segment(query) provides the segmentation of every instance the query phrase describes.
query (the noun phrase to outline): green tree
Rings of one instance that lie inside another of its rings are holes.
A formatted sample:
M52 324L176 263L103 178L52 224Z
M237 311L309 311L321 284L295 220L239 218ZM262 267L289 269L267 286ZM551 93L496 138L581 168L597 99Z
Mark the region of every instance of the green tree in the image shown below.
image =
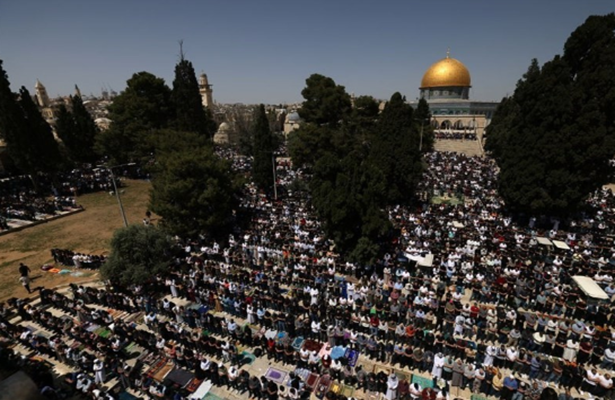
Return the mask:
M72 114L75 123L76 131L78 135L79 149L79 154L75 151L73 156L76 161L83 162L94 162L97 158L94 149L96 137L98 133L98 128L91 115L86 108L80 96L71 96Z
M185 59L182 51L180 55L180 60L175 68L175 78L173 82L173 86L171 98L175 114L175 128L180 131L195 132L212 139L215 130L215 126L212 131L212 123L211 114L207 113L203 105L195 72L192 63Z
M101 276L105 279L119 282L125 285L138 283L142 284L147 282L159 274L164 274L168 269L172 261L171 251L172 243L168 235L154 226L133 225L116 230L111 241L111 252L107 260L100 269Z
M313 167L317 161L328 151L336 151L332 147L332 137L338 131L328 126L321 126L311 123L304 123L296 130L289 134L288 141L289 152L295 166L300 167Z
M172 136L184 143L170 150L157 152L150 198L150 209L162 217L162 226L169 233L183 237L196 237L203 233L215 237L219 237L227 233L233 219L233 215L238 203L238 185L229 162L217 157L210 146L190 147L194 133L177 132Z
M13 148L13 152L20 147L27 145L20 142L20 138L24 135L23 132L26 129L23 115L18 103L18 96L11 91L7 73L4 70L2 66L2 60L0 60L0 137L7 142L7 144Z
M142 144L147 142L147 138L153 131L168 127L173 117L173 112L171 104L171 92L163 79L159 78L148 72L140 72L133 75L127 82L127 87L120 95L115 98L113 103L109 108L109 117L112 121L110 128L97 136L97 150L100 155L110 157L112 163L123 163L151 156L142 148Z
M319 159L314 169L314 175L310 183L310 189L313 199L313 203L319 215L324 220L324 229L328 236L333 239L338 249L355 261L362 262L368 262L375 257L374 251L380 239L390 228L390 224L382 206L385 201L386 185L384 177L381 171L368 161L367 157L369 149L359 144L355 149L340 159L336 154L328 152Z
M336 126L351 112L351 100L344 87L335 83L333 79L319 74L312 74L306 81L306 86L302 91L302 95L305 100L298 112L301 117L307 122L311 122L320 125L327 124L332 127Z
M8 77L2 67L2 63L0 60L0 132L6 143L8 153L19 170L24 173L30 175L37 188L37 172L56 172L61 166L61 161L58 145L53 136L51 128L43 118L38 108L34 103L30 94L26 88L22 87L17 95L11 92Z
M564 215L577 210L589 194L608 181L610 171L609 162L615 152L615 127L612 122L615 118L615 13L604 16L591 16L571 34L564 47L564 56L557 56L540 68L534 59L512 96L499 107L487 131L487 148L494 156L500 168L498 179L499 190L509 207L514 210L537 214Z
M417 132L417 123L414 116L412 107L406 103L401 94L395 93L387 103L377 122L372 139L372 145L371 162L379 168L385 175L388 204L406 204L413 196L415 188L421 176L423 169L422 156L419 150L420 142L420 132Z
M98 129L93 119L83 104L81 97L77 96L71 96L72 113L63 105L61 105L57 116L56 125L56 132L58 136L62 141L68 152L69 158L76 163L81 163L94 162L97 157L94 151L95 141Z
M427 101L423 98L421 98L414 113L414 118L419 129L420 139L419 147L422 152L426 152L433 151L434 139L433 129L431 125L431 118L432 116Z
M254 181L258 187L268 192L273 188L273 164L274 142L267 115L263 104L261 104L257 110L255 116L255 120L253 129L254 135L254 141L253 152L254 158L252 171Z

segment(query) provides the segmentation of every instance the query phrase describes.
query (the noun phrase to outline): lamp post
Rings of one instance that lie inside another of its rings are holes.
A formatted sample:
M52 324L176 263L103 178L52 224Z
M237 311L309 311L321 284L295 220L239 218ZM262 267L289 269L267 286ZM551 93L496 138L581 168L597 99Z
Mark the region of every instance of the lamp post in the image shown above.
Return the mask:
M274 152L272 152L272 162L273 182L274 196L274 200L276 200L278 199L277 192L277 180L276 161L276 157Z
M114 168L125 166L135 165L135 163L130 163L126 164L123 164L109 167L109 166L100 165L99 168L105 168L110 174L116 198L117 199L123 221L124 227L128 227L128 224L125 212L119 191L118 190L113 169Z

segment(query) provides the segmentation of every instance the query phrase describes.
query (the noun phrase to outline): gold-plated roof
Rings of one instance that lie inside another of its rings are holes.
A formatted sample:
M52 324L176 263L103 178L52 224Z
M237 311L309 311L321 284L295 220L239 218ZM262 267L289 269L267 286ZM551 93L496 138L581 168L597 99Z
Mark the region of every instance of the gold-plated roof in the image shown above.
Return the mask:
M422 79L420 88L451 87L471 87L471 78L468 70L463 63L453 58L450 58L447 52L447 57L431 65L424 75Z

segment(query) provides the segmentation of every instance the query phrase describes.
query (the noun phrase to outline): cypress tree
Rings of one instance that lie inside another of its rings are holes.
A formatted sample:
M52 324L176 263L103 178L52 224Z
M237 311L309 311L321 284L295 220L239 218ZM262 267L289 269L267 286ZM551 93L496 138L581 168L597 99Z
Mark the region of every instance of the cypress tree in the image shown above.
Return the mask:
M406 103L401 94L395 92L381 114L374 130L371 162L375 164L386 176L388 197L390 204L406 203L413 196L415 187L421 175L423 168L421 154L419 150L420 140L412 107Z
M19 170L26 174L30 175L36 187L37 181L36 176L38 172L56 172L61 162L57 143L53 136L51 128L43 118L37 107L34 103L30 94L24 86L17 95L11 91L8 77L2 66L2 62L0 59L0 132L7 145L7 152Z
M265 191L269 191L273 186L273 139L264 105L262 103L256 111L254 127L254 141L253 152L254 156L253 169L253 179L257 186Z
M28 90L22 86L20 90L19 103L24 121L25 131L22 131L22 136L19 141L19 149L14 153L16 158L16 163L21 163L21 169L30 174L38 172L46 172L51 173L56 172L60 169L62 160L61 161L58 145L53 135L51 127L44 119L38 108L34 102ZM10 147L7 141L10 153Z
M94 150L95 138L98 130L93 119L83 104L82 99L78 96L71 97L72 109L72 113L63 105L61 105L57 116L56 125L56 132L58 136L64 144L70 158L73 162L80 163L93 162L97 159Z
M175 77L171 97L175 113L175 128L181 131L194 132L208 137L212 137L215 131L211 129L212 127L209 116L203 105L195 72L192 63L185 59L182 51L180 54L180 60L175 68Z
M98 129L91 115L86 109L80 96L71 96L72 110L72 116L74 121L75 131L77 138L78 147L74 149L72 158L80 162L92 162L96 160L96 156L94 150L95 141Z

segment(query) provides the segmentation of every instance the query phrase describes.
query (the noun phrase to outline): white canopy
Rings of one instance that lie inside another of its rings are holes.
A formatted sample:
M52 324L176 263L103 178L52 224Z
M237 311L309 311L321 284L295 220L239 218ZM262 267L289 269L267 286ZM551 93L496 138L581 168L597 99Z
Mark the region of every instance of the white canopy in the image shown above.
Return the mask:
M579 287L587 296L596 299L603 300L607 300L610 298L607 294L592 278L584 276L573 276L572 278Z
M547 238L543 237L537 237L537 242L542 245L548 246L552 245L552 241Z
M555 247L559 249L566 250L570 250L570 248L565 242L557 240L553 240L552 242Z
M417 265L423 267L430 267L433 265L434 255L432 254L427 254L426 256L417 261Z

